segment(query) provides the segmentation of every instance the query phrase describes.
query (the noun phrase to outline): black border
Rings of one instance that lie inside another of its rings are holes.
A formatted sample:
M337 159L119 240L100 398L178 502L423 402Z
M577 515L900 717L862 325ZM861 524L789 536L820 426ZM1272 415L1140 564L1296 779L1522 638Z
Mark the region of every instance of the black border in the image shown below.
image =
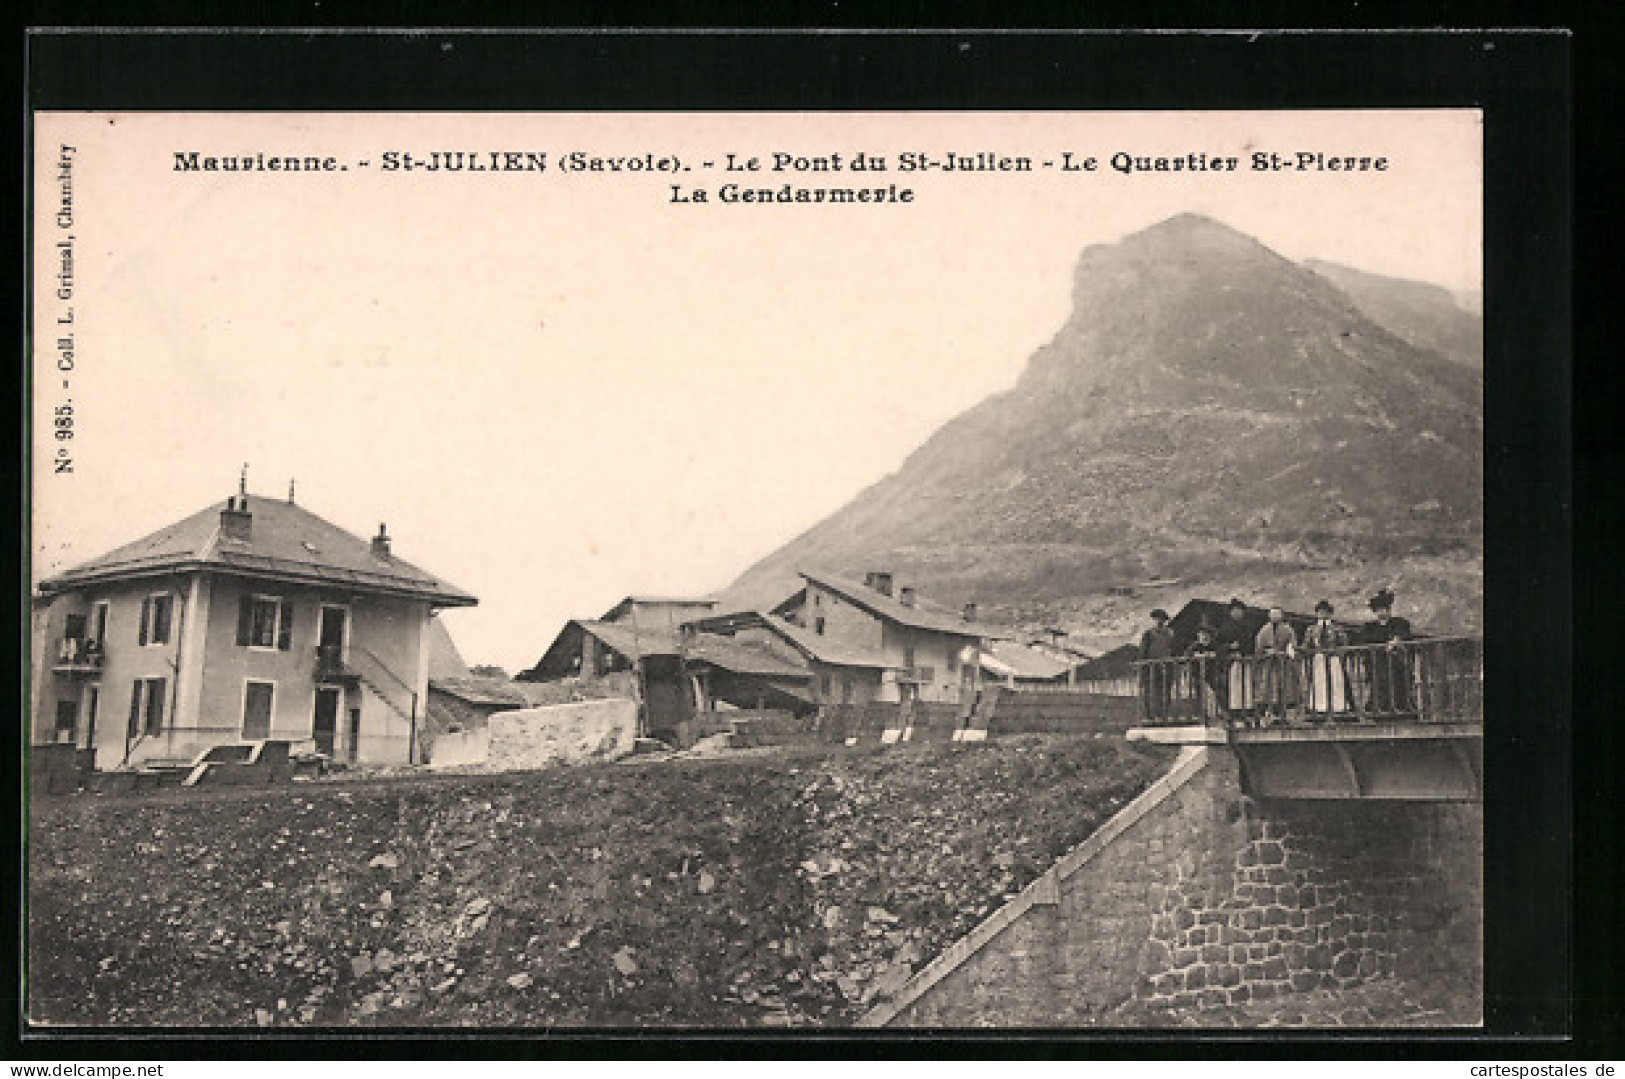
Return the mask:
M1286 1035L1038 1034L956 1032L926 1045L915 1036L824 1034L805 1037L590 1033L535 1040L342 1036L319 1046L331 1058L597 1055L675 1058L853 1054L890 1058L930 1055L1231 1057L1239 1052L1320 1056L1339 1051L1366 1058L1559 1057L1617 1036L1617 1016L1585 1031L1570 1024L1572 950L1571 795L1592 799L1607 787L1574 786L1570 773L1571 563L1571 39L1560 32L1158 33L939 31L586 31L561 32L126 31L35 31L26 38L26 109L369 110L1188 109L1483 107L1485 111L1486 313L1486 612L1492 715L1486 746L1487 1039L1399 1032L1381 1039ZM76 1036L18 1043L8 1028L8 1056L64 1058L186 1059L309 1052L309 1039L121 1034L115 1042ZM1580 1020L1608 996L1587 964Z

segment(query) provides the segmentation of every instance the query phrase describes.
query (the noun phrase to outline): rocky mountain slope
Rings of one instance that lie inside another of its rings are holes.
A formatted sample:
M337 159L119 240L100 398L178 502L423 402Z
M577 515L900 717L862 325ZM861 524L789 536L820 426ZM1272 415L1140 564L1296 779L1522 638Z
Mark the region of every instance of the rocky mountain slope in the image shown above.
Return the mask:
M1032 358L1016 386L948 422L891 475L748 571L724 595L727 602L775 601L793 586L796 567L850 572L886 567L946 604L974 600L1012 617L1054 618L1068 610L1088 630L1089 601L1158 577L1201 583L1204 594L1234 587L1263 589L1283 573L1358 568L1356 589L1423 557L1476 567L1482 527L1482 414L1480 374L1379 324L1327 276L1285 259L1245 235L1204 217L1181 215L1110 245L1086 248L1075 271L1072 316ZM1476 605L1471 581L1457 598Z
M1483 364L1483 326L1478 297L1460 297L1439 286L1373 274L1327 262L1311 260L1303 264L1345 292L1370 319L1386 327L1417 348L1432 350L1479 370Z

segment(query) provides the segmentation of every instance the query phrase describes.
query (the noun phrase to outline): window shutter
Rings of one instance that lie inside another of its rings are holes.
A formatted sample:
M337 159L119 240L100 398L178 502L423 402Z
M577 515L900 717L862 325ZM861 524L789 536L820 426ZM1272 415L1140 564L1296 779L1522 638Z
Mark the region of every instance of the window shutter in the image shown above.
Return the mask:
M128 736L133 739L140 731L140 719L142 699L144 687L142 679L136 679L133 684L129 719L128 724Z
M252 596L244 594L239 600L239 606L237 630L237 645L245 647L250 643L251 624L253 603Z
M293 618L293 604L291 600L281 600L277 644L277 649L284 651L290 650L291 644L291 634Z
M138 640L139 644L145 646L148 642L148 634L151 609L151 597L145 597L142 602Z
M157 643L167 643L170 638L170 631L172 608L172 598L167 594L156 598L154 606L154 621L153 640Z

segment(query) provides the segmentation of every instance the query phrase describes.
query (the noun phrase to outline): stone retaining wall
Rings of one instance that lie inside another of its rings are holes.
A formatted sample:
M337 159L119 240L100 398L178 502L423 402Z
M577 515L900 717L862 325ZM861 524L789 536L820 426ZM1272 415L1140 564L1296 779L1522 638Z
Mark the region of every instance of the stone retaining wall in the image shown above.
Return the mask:
M1169 772L1025 890L864 1018L862 1026L1110 1026L1128 1021L1121 1014L1261 1001L1308 991L1351 986L1389 973L1450 981L1476 997L1481 977L1482 807L1467 803L1257 802L1241 794L1235 755L1223 747L1187 747Z
M516 770L537 768L555 764L615 758L631 753L636 738L638 705L633 700L605 699L496 713L488 721L488 766L495 769Z

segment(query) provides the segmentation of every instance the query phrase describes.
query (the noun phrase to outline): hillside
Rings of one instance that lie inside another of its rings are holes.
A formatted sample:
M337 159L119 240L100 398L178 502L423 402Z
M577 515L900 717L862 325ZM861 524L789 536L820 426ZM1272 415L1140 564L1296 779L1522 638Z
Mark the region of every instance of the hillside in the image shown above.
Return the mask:
M725 593L726 602L756 603L780 598L793 584L796 567L851 573L887 567L947 605L974 599L1007 618L1083 610L1110 589L1164 576L1198 583L1209 593L1234 587L1266 589L1283 574L1353 568L1361 591L1418 558L1438 558L1473 574L1482 530L1482 404L1479 372L1411 343L1377 322L1329 279L1210 219L1184 214L1113 244L1086 248L1075 271L1072 316L1031 359L1016 385L947 423L891 475L748 571ZM1475 585L1438 600L1442 607L1477 606Z
M1171 750L1116 740L1025 736L974 744L756 751L710 760L639 760L484 778L441 777L124 797L74 796L34 801L29 838L29 1016L46 1024L179 1026L666 1026L845 1025L1086 837L1166 768Z
M1435 351L1477 370L1483 367L1483 326L1477 298L1461 298L1436 285L1378 275L1318 260L1308 260L1304 265L1345 292L1369 318L1391 330L1414 347Z

